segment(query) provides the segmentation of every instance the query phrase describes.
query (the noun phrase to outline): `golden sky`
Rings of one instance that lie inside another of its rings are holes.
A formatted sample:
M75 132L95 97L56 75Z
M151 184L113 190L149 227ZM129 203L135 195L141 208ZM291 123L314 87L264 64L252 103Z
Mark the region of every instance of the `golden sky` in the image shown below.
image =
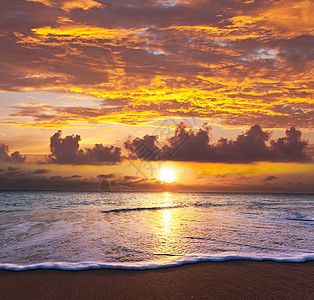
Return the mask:
M247 0L154 0L2 0L0 15L1 52L0 57L0 157L0 188L10 187L15 182L29 180L29 188L39 176L54 188L61 188L54 183L56 176L62 176L69 181L84 181L88 187L100 180L97 176L107 174L111 178L119 178L129 182L136 178L136 185L151 190L156 188L186 190L192 184L194 190L255 191L314 191L310 183L313 178L312 155L314 147L313 111L314 4L309 0ZM136 137L142 142L145 135L158 137L158 141L144 140L158 152L159 158L150 159L156 165L155 174L144 174L134 167L148 160L136 154ZM159 176L162 169L162 165L170 163L176 174L175 182L166 185ZM180 132L193 140L193 144L201 150L196 152L175 133L181 121L195 133L188 133L190 129ZM113 155L113 151L120 151L119 159L114 159L115 166L103 164L106 160L101 155ZM59 148L51 149L50 139L59 130L63 130L58 141ZM166 157L164 153L174 150L179 144L181 149L172 157ZM74 146L71 138L64 140L73 134L81 136ZM266 149L258 154L259 144ZM201 129L205 122L209 130ZM128 140L130 148L124 148ZM256 147L244 147L253 143Z

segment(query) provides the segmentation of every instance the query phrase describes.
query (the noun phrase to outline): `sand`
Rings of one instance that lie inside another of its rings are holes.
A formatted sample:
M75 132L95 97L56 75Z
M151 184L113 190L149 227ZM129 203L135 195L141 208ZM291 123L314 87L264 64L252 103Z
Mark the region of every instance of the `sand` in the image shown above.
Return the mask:
M0 299L7 299L314 299L314 262L296 263L257 262L247 261L230 261L216 263L208 262L154 270L96 270L74 271L48 270L34 270L18 272L0 270Z

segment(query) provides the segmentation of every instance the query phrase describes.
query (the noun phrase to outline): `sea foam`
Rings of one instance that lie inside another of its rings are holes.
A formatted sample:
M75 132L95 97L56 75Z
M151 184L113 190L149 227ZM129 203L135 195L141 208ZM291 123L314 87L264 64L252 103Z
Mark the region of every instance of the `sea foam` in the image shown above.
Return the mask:
M179 266L189 264L193 264L201 262L218 262L242 260L257 261L268 261L290 263L301 263L314 260L314 253L307 253L309 254L297 255L292 255L289 257L266 257L256 256L258 257L232 255L228 256L212 256L206 257L202 256L196 257L188 257L184 259L176 260L166 264L160 264L152 262L144 262L122 263L106 263L89 261L75 262L48 262L24 265L7 263L8 264L0 264L0 269L15 271L20 271L42 269L70 270L75 271L93 269L114 269L137 270L142 270L166 268Z

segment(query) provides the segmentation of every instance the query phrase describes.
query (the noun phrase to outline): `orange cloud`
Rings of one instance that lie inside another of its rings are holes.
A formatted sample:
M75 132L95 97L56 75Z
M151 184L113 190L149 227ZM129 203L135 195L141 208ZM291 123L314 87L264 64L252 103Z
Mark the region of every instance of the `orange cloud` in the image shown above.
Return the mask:
M222 5L221 1L136 1L130 6L124 1L102 1L103 5L95 1L68 1L40 0L17 3L6 2L3 18L3 47L11 49L1 59L0 89L4 91L45 90L55 92L73 92L92 96L103 100L97 108L90 108L46 106L32 110L17 106L2 120L2 124L14 124L24 126L50 127L71 126L76 122L95 124L102 122L118 122L135 125L167 117L210 119L221 124L238 125L248 125L258 123L264 126L281 128L292 125L310 129L313 118L313 52L308 43L313 35L313 18L310 13L313 5L310 1L227 1ZM12 10L20 12L27 11L18 23L7 17Z
M273 28L277 28L282 31L287 30L291 32L305 33L314 31L314 17L313 15L314 5L313 1L306 0L304 1L281 1L276 5L269 9L267 9L263 12L261 14L267 25Z

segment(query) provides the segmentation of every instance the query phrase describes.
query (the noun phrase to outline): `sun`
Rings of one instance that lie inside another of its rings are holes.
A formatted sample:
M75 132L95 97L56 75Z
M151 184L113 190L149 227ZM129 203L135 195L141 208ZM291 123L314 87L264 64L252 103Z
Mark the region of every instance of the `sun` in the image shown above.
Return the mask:
M160 181L164 181L165 182L170 183L174 182L176 178L175 171L172 169L168 168L164 168L160 170L159 177Z

